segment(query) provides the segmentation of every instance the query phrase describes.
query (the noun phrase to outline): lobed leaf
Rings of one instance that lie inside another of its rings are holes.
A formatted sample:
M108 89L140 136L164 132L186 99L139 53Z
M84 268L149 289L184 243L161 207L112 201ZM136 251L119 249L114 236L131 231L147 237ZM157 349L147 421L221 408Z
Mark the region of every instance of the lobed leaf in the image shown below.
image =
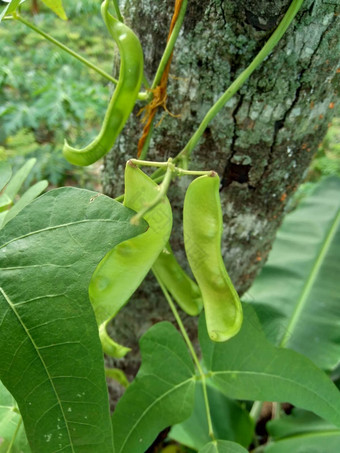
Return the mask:
M228 397L237 399L267 401L287 402L311 411L340 427L340 395L339 391L327 375L314 365L310 360L294 351L275 347L270 343L266 339L253 309L249 306L245 306L245 320L240 332L236 337L223 344L218 344L211 341L207 334L203 317L201 317L199 325L199 336L205 365L211 372L211 379Z
M296 210L286 216L279 231L267 263L244 299L252 302L263 324L267 335L275 344L293 349L307 356L323 369L331 370L339 363L340 351L340 306L339 302L340 284L340 195L340 178L333 177L323 181L311 196L302 201Z
M221 391L208 384L207 389L209 404L211 411L211 417L214 434L216 438L237 442L247 448L251 442L254 434L254 424L247 411L236 402L226 397ZM201 383L197 383L195 394L195 403L193 412L191 416L180 424L174 426L169 433L169 437L186 446L196 450L202 448L210 441L208 424L202 386Z
M112 434L102 352L96 323L87 290L91 275L103 255L118 243L144 231L146 226L144 221L137 227L130 224L133 212L111 199L94 192L72 188L64 188L51 191L37 199L25 208L0 231L0 267L1 271L0 288L0 378L17 401L24 423L28 439L33 453L46 453L58 451L77 453L113 453Z
M162 322L152 327L140 340L140 344L142 359L142 365L134 381L129 386L120 400L112 417L115 449L116 453L144 453L162 430L189 417L193 408L195 384L193 364L183 339L174 326L167 322Z

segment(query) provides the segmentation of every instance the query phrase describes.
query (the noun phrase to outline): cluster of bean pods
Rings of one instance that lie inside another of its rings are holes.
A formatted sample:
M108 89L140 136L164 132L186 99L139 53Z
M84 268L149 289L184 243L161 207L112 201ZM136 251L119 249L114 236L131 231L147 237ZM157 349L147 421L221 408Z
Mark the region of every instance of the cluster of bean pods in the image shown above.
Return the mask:
M197 178L190 184L185 196L183 215L184 241L188 261L198 285L186 274L177 261L168 242L172 227L172 213L170 203L166 197L144 216L149 226L148 230L142 234L119 244L107 254L99 264L92 277L89 288L89 295L95 312L104 351L114 357L122 357L130 350L114 341L108 335L106 329L107 324L128 301L151 268L181 308L191 316L197 316L204 306L209 337L214 341L225 341L237 333L242 323L242 310L240 300L224 266L220 248L222 229L222 215L219 196L219 178L215 172L210 176L202 176ZM159 189L156 183L129 160L125 170L125 188L124 205L138 212L156 198Z
M148 230L143 234L121 243L105 256L93 274L89 288L89 293L99 327L100 335L104 351L113 357L123 357L130 349L120 345L109 337L106 330L107 324L127 302L131 296L151 269L183 310L193 316L198 315L204 305L208 334L213 341L225 341L237 333L242 323L242 312L241 303L225 268L221 254L222 216L219 195L219 179L216 173L211 174L198 177L190 184L185 196L183 215L184 243L189 264L197 283L192 280L179 265L168 242L172 226L172 214L170 204L166 197L144 216L149 226ZM121 60L119 79L108 107L99 135L83 149L72 148L66 141L63 150L64 155L71 163L82 166L94 163L110 150L126 122L136 102L142 81L143 73L143 53L139 40L130 28L109 13L109 0L104 0L101 8L102 16L108 30L118 47ZM138 212L156 199L158 191L157 184L132 163L128 161L125 172L125 190L124 205Z

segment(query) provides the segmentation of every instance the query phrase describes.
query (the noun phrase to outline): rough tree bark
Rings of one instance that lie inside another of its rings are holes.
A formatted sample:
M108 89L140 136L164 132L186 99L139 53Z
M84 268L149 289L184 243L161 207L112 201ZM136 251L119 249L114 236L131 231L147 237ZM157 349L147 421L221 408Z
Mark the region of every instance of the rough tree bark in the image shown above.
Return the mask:
M339 87L340 46L339 21L339 4L337 0L305 0L299 13L283 38L271 54L254 73L248 81L210 124L193 155L190 166L194 169L215 169L222 178L221 197L224 215L223 255L229 272L240 294L247 290L266 259L283 216L287 202L303 177L313 154L324 135L332 114ZM168 111L181 116L177 119L161 111L164 117L160 125L155 129L148 158L163 161L179 152L187 142L209 108L236 77L251 61L267 40L287 10L291 0L190 0L182 32L175 48L168 89ZM151 275L135 297L116 319L114 326L114 337L135 349L119 364L130 377L134 375L139 364L137 341L141 334L156 321L171 318L166 304ZM145 54L146 73L151 81L164 48L175 0L125 0L124 13L127 21L140 37ZM136 156L136 147L142 128L138 117L134 114L115 147L105 160L103 175L104 192L114 197L123 192L123 171L126 160ZM179 259L185 264L181 232L181 206L188 179L180 179L169 194L174 207L174 226L172 243ZM193 337L195 332L193 322L183 315Z

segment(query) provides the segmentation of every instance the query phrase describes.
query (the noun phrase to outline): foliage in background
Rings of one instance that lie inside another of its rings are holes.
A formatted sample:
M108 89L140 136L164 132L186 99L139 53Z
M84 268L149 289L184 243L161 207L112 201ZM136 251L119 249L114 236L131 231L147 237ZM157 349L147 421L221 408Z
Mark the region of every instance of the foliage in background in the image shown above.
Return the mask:
M65 136L75 143L85 143L94 137L101 125L110 93L110 89L106 80L87 68L67 54L44 40L37 34L20 23L5 21L0 26L0 43L1 47L0 64L0 160L8 158L16 169L23 164L27 157L35 157L39 160L32 176L35 179L47 178L52 185L61 185L72 170L72 166L63 158L61 152ZM73 2L69 0L64 2L68 17L73 21L62 21L39 1L41 9L38 15L26 16L38 26L81 54L85 55L97 65L111 73L114 47L107 33L99 13L98 2L94 0ZM84 177L85 185L92 185L88 177ZM21 8L29 9L29 1ZM79 182L79 170L77 169L76 177Z

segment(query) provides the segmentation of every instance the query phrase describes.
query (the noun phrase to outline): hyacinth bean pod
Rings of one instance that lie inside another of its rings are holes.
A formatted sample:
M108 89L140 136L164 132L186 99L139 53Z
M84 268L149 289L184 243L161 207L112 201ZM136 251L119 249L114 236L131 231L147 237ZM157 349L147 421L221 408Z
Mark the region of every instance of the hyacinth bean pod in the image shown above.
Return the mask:
M226 270L221 253L221 241L223 221L219 193L220 180L215 172L210 176L202 176L195 179L189 186L185 196L183 212L183 225L185 249L191 269L201 291L202 295L208 333L212 341L223 342L237 334L241 326L243 317L241 303L238 295Z
M177 261L169 244L168 244L161 253L152 268L167 289L172 295L174 299L181 308L184 311L191 316L197 316L203 308L202 296L200 290L197 285L187 274Z
M101 129L97 137L88 145L81 149L73 148L65 141L63 152L65 158L72 164L83 166L89 165L95 162L106 154L113 146L117 138L124 126L134 106L141 86L143 73L143 52L139 40L132 30L113 16L108 12L109 0L105 0L102 5L101 10L103 18L108 30L118 47L121 61L119 79L107 109Z
M149 225L148 230L142 234L119 244L106 255L97 267L92 277L89 288L89 294L99 326L113 318L128 301L131 296L141 283L165 246L170 236L172 225L172 213L170 203L166 197L143 217ZM125 190L124 205L138 212L147 204L153 201L158 193L158 185L137 167L128 162L125 171Z

